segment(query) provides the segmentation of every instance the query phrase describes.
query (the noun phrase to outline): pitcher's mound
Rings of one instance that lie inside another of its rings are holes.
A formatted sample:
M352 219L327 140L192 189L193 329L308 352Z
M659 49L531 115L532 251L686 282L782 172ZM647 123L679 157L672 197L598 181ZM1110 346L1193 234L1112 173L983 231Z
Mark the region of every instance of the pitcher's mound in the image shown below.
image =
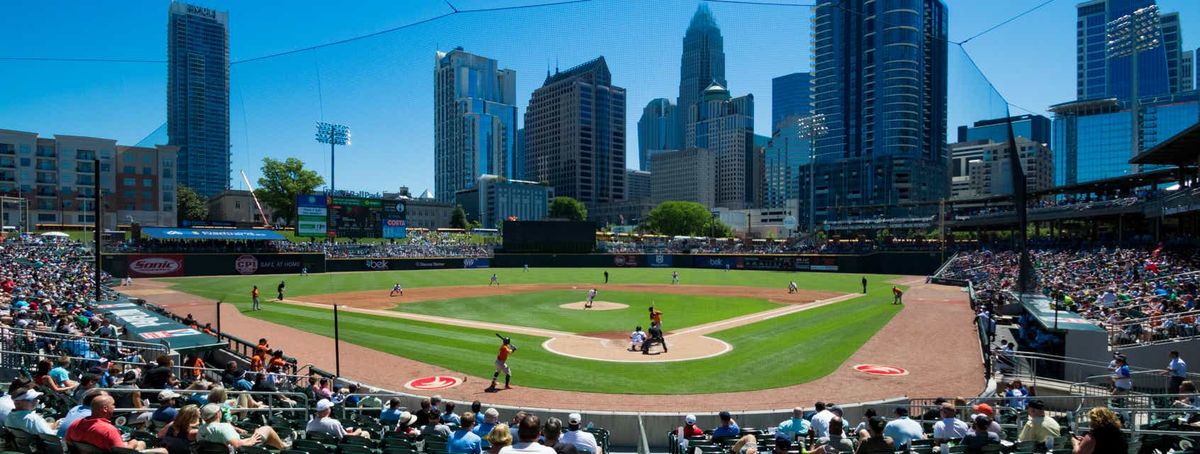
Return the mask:
M559 306L560 308L574 310L587 310L591 311L596 310L616 310L628 308L629 306L625 304L605 301L595 300L591 308L585 308L586 301L583 301L572 303L563 304Z

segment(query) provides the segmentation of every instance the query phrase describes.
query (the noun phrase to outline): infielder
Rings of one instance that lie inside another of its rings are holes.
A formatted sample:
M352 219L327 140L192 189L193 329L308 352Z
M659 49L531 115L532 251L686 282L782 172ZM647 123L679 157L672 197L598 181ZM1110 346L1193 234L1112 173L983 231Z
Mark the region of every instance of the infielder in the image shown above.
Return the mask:
M397 295L403 296L403 289L401 284L397 282L393 287L390 292L389 297L393 297Z
M594 287L587 292L587 300L585 305L585 309L589 309L593 307L594 299L597 293L597 291Z
M504 389L511 389L510 383L511 375L510 369L506 362L509 355L518 349L511 342L511 338L500 336L497 332L496 336L502 340L502 344L499 349L497 357L495 361L495 370L491 384L487 391L494 392L498 389L496 388L498 376L502 371L505 375L505 384Z
M672 276L672 282L671 282L673 285L678 283L679 281L679 275L677 271L673 271Z
M791 281L788 286L788 293L790 294L797 293L798 291L798 286L796 282L795 281Z
M496 273L493 273L491 276L490 281L488 285L489 287L493 284L494 284L499 287L498 277Z

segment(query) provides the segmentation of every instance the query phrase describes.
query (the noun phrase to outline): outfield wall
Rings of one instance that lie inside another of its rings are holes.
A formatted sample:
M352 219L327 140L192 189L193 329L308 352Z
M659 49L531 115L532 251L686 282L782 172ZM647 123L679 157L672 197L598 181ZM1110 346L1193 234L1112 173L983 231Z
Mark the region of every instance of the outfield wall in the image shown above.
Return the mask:
M811 254L787 255L656 254L515 254L497 253L493 258L343 258L327 259L320 253L264 254L210 253L188 254L104 254L103 270L116 277L132 276L136 278L157 277L269 274L298 274L305 268L310 273L403 270L481 268L560 267L572 268L589 267L603 268L642 267L659 267L796 271L923 275L932 273L943 263L940 252L877 252L863 255L825 255Z

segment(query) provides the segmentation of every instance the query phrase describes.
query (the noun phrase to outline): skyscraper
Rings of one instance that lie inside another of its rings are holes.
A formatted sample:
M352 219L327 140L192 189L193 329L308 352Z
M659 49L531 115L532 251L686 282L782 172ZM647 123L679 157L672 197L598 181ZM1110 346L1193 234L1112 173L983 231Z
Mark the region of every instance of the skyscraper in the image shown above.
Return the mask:
M807 72L799 72L778 77L772 79L772 128L779 128L779 123L788 117L797 116L808 116L811 112L811 74Z
M1194 81L1194 74L1195 64L1194 62L1195 52L1191 50L1187 50L1182 53L1180 61L1180 72L1181 78L1180 83L1181 91L1190 91L1195 88Z
M753 113L753 94L732 99L728 90L715 82L705 89L699 101L692 105L687 119L684 147L706 149L715 155L715 206L733 209L756 208L761 201L759 197L760 178L756 178L756 167L757 159L754 152Z
M816 219L910 214L898 206L906 203L935 201L948 194L946 137L947 131L947 10L942 0L901 0L882 2L862 0L819 0L814 10L813 46L813 114L822 115L827 132L815 140Z
M798 123L799 119L811 114L811 75L807 73L795 73L773 79L772 90L772 108L773 128L771 138L764 151L763 208L783 208L789 206L788 201L797 199L801 196L800 179L800 168L810 160L811 140L802 136Z
M622 200L625 192L625 132L626 90L612 84L611 75L603 56L567 70L547 75L543 85L533 92L525 116L524 148L526 157L526 171L529 180L548 182L556 195L575 198L591 209L600 205Z
M692 18L683 40L683 51L681 56L679 93L676 105L679 121L679 134L681 138L687 127L685 123L692 106L700 100L705 89L714 83L724 87L728 86L725 77L725 61L723 49L723 37L707 4L701 3Z
M177 166L178 182L206 197L215 195L229 188L231 166L229 132L229 62L228 13L174 1L169 5L167 42L168 64L167 123L169 143L179 148Z
M486 174L512 178L516 173L515 151L516 145L517 108L515 104L515 70L500 69L496 60L468 53L460 47L448 52L437 52L435 62L435 198L444 203L454 202L456 191L475 187L480 176Z
M984 139L999 143L1007 142L1010 122L1014 137L1023 137L1038 143L1047 144L1051 142L1051 122L1049 118L1039 115L1024 114L1017 116L982 120L974 122L973 126L962 125L958 127L957 142L963 142Z
M1155 5L1155 0L1092 0L1077 4L1077 100L1087 100L1113 97L1127 102L1132 95L1131 55L1117 56L1109 54L1109 41L1110 23L1139 9ZM1148 97L1164 95L1177 91L1168 73L1168 66L1173 61L1177 67L1179 56L1179 24L1177 15L1168 14L1162 16L1161 31L1154 29L1155 36L1147 36L1164 44L1138 52L1138 97ZM1168 57L1167 35L1173 35L1174 57Z
M1183 63L1182 36L1179 13L1173 12L1160 15L1162 44L1166 57L1168 88L1171 93L1184 91L1182 78L1183 74L1181 67Z
M652 155L658 152L666 150L678 150L680 145L678 123L676 107L670 100L663 98L657 98L650 101L644 109L638 123L639 171L650 171L650 163Z

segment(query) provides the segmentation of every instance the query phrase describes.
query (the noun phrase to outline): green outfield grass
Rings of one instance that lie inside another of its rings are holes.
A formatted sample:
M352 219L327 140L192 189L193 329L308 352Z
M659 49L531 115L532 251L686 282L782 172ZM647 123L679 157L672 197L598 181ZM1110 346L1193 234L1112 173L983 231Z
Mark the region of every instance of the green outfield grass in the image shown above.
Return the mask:
M541 349L542 337L512 335L520 350L510 359L515 385L589 392L648 394L695 394L775 388L813 380L829 374L904 307L890 305L892 275L869 275L868 294L846 301L722 331L709 335L727 342L735 349L718 357L669 363L614 363L564 357ZM385 293L398 281L407 288L485 285L494 271L503 284L576 284L580 290L552 290L482 298L464 298L408 304L396 309L402 311L575 332L626 331L645 318L646 304L652 299L666 314L669 330L775 308L776 304L753 298L701 297L602 290L602 268L535 268L527 272L517 269L434 270L316 274L305 277L293 275L235 276L166 279L176 290L225 301L241 309L248 309L250 286L258 285L268 300L281 279L288 283L287 297L369 290ZM348 312L339 314L341 340L476 376L490 378L498 342L491 331ZM801 288L846 293L861 292L860 274L688 269L609 269L611 283L669 284L672 271L679 271L682 284L737 286L784 289L794 279ZM332 315L330 309L267 303L262 311L246 312L248 316L294 327L323 336L333 336ZM611 311L583 311L559 309L558 304L585 300L585 288L595 285L601 289L598 299L628 304L630 309Z
M648 328L648 308L651 304L664 313L664 325L673 330L777 308L782 305L752 298L709 297L671 294L599 291L597 300L619 302L630 306L620 310L588 311L585 315L578 310L560 308L561 304L585 301L587 292L581 288L577 290L550 291L421 302L400 305L395 310L405 312L541 328L578 333L610 331L631 331L637 323Z
M829 374L895 315L903 307L890 305L878 294L718 332L712 335L736 347L730 352L713 358L667 363L612 363L564 357L544 350L541 346L544 338L514 334L510 336L519 349L510 359L514 385L586 392L637 394L701 394L774 388L807 382ZM490 331L344 312L339 314L341 340L435 365L479 377L491 377L498 341ZM320 335L333 337L330 310L299 306L264 304L264 310L246 313L251 317L278 322ZM486 387L486 383L470 382L468 386ZM355 361L345 357L341 361Z
M161 280L173 283L176 290L213 299L248 304L251 287L257 285L265 296L272 296L277 284L282 280L286 282L286 296L291 297L358 291L378 291L385 294L397 281L406 288L487 285L492 274L496 272L502 285L517 284L576 284L582 286L602 285L604 270L610 272L610 282L617 284L670 284L672 271L679 271L681 284L736 286L785 289L789 281L795 280L802 289L821 290L843 293L861 292L860 274L793 272L665 268L534 268L526 273L519 268L495 269L467 269L324 273L302 277L298 275L267 275L166 278ZM890 291L893 275L867 275L871 291Z

